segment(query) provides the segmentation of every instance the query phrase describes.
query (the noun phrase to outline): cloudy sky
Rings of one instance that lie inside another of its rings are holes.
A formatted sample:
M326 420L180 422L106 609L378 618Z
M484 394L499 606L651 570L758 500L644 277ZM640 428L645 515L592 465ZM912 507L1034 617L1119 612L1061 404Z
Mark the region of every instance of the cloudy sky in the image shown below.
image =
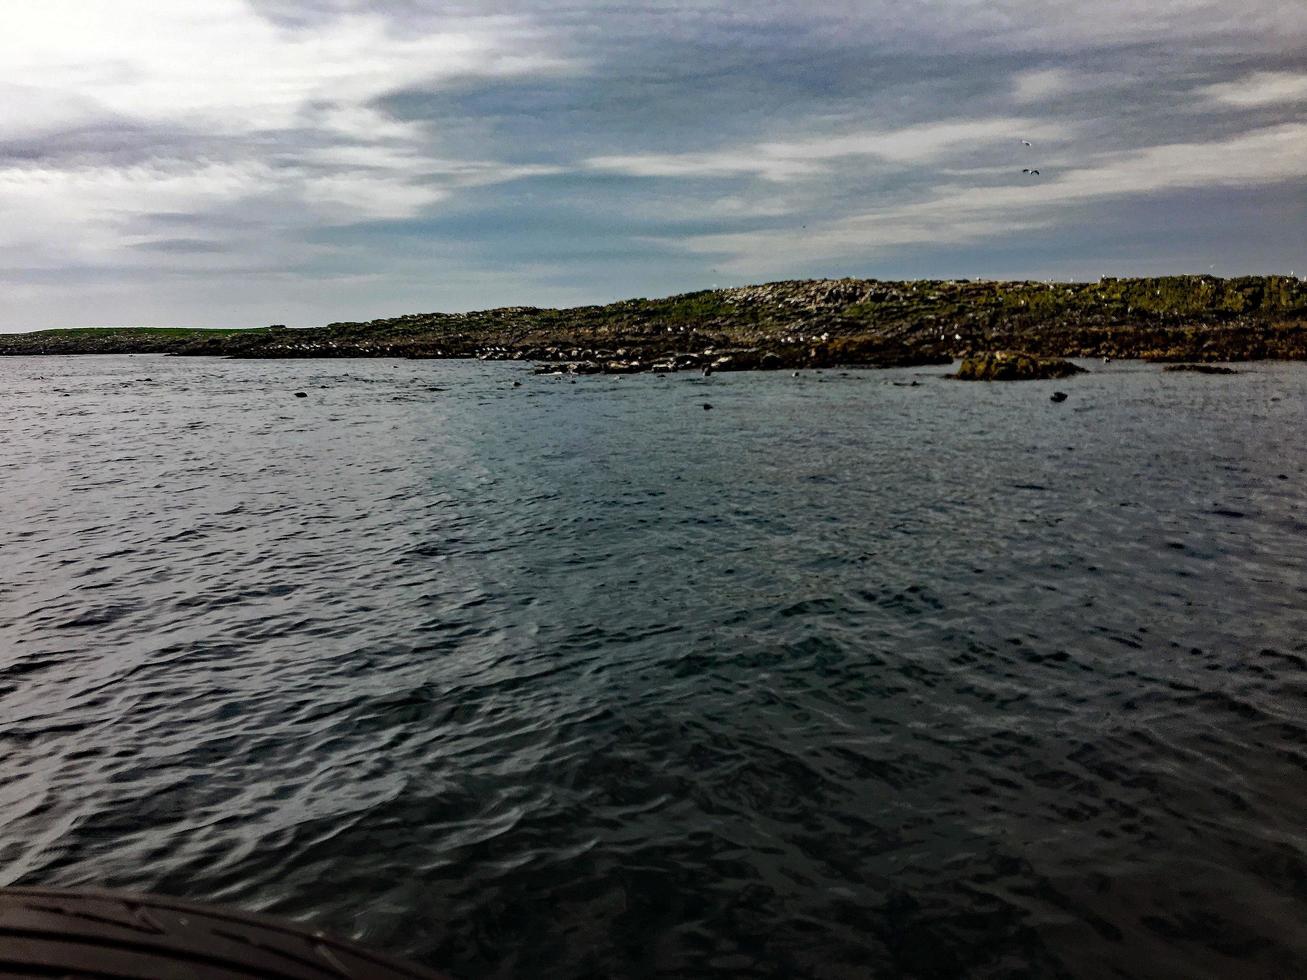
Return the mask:
M843 0L826 3L716 0L519 0L493 4L416 0L9 0L0 50L0 330L95 324L289 325L512 304L564 305L784 278L831 276L1096 278L1100 274L1307 272L1307 3L1295 0Z

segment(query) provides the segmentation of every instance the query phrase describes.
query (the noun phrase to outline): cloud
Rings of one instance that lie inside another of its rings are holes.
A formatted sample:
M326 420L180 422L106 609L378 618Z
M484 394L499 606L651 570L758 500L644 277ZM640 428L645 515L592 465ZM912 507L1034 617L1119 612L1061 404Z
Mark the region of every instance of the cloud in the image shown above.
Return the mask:
M976 184L941 184L916 200L892 203L826 222L814 222L798 237L791 227L740 234L695 236L682 242L693 251L724 256L731 269L775 267L778 255L788 260L832 258L856 250L871 255L901 247L943 241L951 244L1008 237L1067 221L1068 212L1104 200L1192 189L1262 185L1307 179L1307 123L1279 125L1221 141L1178 143L1104 155L1093 163L1044 172L1034 180L1019 174L997 185L988 170L974 174Z
M1037 120L1007 117L983 120L949 120L893 130L870 130L838 133L789 142L759 143L736 149L706 153L660 154L592 157L585 162L588 167L640 177L704 178L749 175L772 181L784 181L825 172L830 161L852 157L865 157L901 165L923 166L1001 144L1011 145L1027 134L1045 140L1056 140L1063 134L1062 126Z
M47 0L21 6L5 20L10 49L4 70L9 79L38 79L42 90L93 99L107 110L136 119L182 122L218 132L284 129L294 125L300 113L314 103L354 107L402 85L467 75L509 75L562 67L562 61L512 43L518 24L508 18L470 17L450 20L448 29L409 35L393 29L390 19L379 13L351 12L299 31L282 28L256 14L241 0L208 0L204 3L160 4L145 0L117 0L112 4L87 4L78 0ZM340 117L345 135L358 135L347 112Z
M1051 68L1023 72L1015 77L1013 97L1017 103L1027 105L1063 96L1080 88L1086 81L1085 76L1060 68Z
M493 12L454 0L232 0L171 4L144 1L20 0L6 10L7 55L0 65L0 330L62 322L90 308L98 319L139 321L145 312L179 322L228 322L238 309L260 322L313 322L413 308L434 309L652 294L707 285L732 268L740 279L865 269L869 262L933 275L939 263L1002 252L1033 276L1048 265L1048 240L1065 257L1095 239L1099 208L1117 208L1120 247L1156 233L1175 194L1202 195L1215 235L1247 242L1247 262L1295 247L1294 214L1268 196L1300 181L1307 7L1275 0L1170 0L1162 5L1135 0L847 0L742 4L720 0L504 0ZM1192 243L1152 239L1159 264L1180 262ZM1241 211L1221 200L1261 193ZM1044 171L1038 183L1020 177L1023 165Z
M567 59L534 43L529 25L517 17L446 17L440 29L407 33L383 12L347 5L295 28L278 23L237 0L165 5L136 0L94 6L72 0L43 0L7 13L8 52L0 77L0 251L24 254L26 267L66 263L139 265L153 252L187 262L195 255L231 253L230 224L197 218L193 237L156 239L139 225L157 211L216 216L244 208L246 241L254 228L286 238L288 255L296 232L323 224L412 217L446 199L454 188L510 180L540 172L538 167L444 158L427 127L388 116L371 105L380 95L408 85L437 86L450 79L497 78L564 71Z
M1201 93L1214 101L1232 106L1247 107L1307 102L1307 73L1277 71L1273 72L1258 72L1233 81L1220 83L1202 88Z
M211 241L189 238L165 238L147 240L133 243L130 247L150 251L186 255L219 253L226 250L225 246Z

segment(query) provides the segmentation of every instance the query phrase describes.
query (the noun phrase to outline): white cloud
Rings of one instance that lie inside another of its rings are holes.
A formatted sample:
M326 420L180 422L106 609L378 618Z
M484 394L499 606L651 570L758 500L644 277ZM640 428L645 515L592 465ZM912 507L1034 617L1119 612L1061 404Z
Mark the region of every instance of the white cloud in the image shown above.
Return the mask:
M119 0L102 4L76 0L43 0L39 3L21 2L5 10L6 50L0 81L36 85L49 92L94 99L109 110L131 118L189 124L211 131L246 131L291 127L304 107L315 101L355 107L397 87L465 75L493 76L558 68L562 62L514 45L514 36L526 27L509 19L473 18L451 21L449 29L432 33L395 34L382 14L354 13L290 32L259 16L240 0L164 3L153 0Z
M65 265L92 264L121 249L129 222L144 212L193 212L216 208L234 199L258 193L274 175L271 168L253 161L220 164L53 169L34 167L0 168L0 248L21 256L23 266L56 268Z
M702 30L705 10L726 8L741 31L750 23L786 21L792 32L843 42L854 36L869 48L891 44L898 52L929 44L932 50L960 51L994 50L1048 53L1160 42L1178 45L1197 39L1219 39L1223 45L1235 45L1241 50L1292 51L1307 37L1307 7L1298 0L1169 0L912 0L831 0L818 4L743 4L726 0L721 3L672 4L658 30L686 34Z
M1235 81L1207 86L1200 92L1212 100L1229 105L1247 107L1307 102L1307 73L1279 72L1258 72Z
M792 158L812 157L827 160L848 156L870 156L902 164L925 164L956 156L963 156L984 149L1015 143L1023 137L1030 136L1049 142L1064 138L1067 130L1060 124L1026 118L999 117L979 120L953 120L927 123L890 130L875 130L830 136L791 143L763 144L758 148L762 152Z
M688 248L734 255L733 269L750 278L837 263L903 244L1019 243L1017 231L1061 222L1070 248L1089 204L1116 195L1143 197L1178 187L1248 186L1301 176L1307 151L1298 122L1307 76L1283 68L1307 41L1307 3L1282 0L1100 0L835 0L820 4L688 0L652 5L634 0L505 0L490 17L471 4L351 0L11 0L4 10L5 54L0 60L0 270L10 281L37 267L59 288L6 290L1 303L22 295L25 313L0 311L4 328L52 317L121 272L184 293L169 273L257 267L261 280L309 275L413 257L412 295L446 297L454 266L502 289L527 262L496 247L506 222L493 214L482 234L470 213L424 239L422 249L372 230L353 254L334 224L411 218L438 209L465 189L569 170L570 177L519 200L524 218L574 209L578 253L605 259L559 259L547 273L576 291L619 289L604 263L637 236L681 222L698 229L789 225L791 230L694 237ZM451 98L398 102L443 118L443 124L394 118L377 99L404 88L439 90L448 84ZM603 172L662 178L718 178L709 189L604 183L592 193L574 178ZM682 256L632 272L626 283L669 282L696 258ZM1193 52L1192 65L1147 87L1164 51ZM304 302L331 318L341 316L315 288ZM1027 183L1012 166L1040 165L1044 177ZM114 301L130 320L132 297L125 291ZM1226 82L1231 64L1248 66L1249 75ZM317 265L328 240L343 249ZM1237 125L1265 127L1234 138Z
M7 81L0 77L0 138L9 140L44 136L65 129L86 125L107 116L106 108L91 98L77 91L53 89L18 81Z
M1025 104L1033 103L1060 96L1074 89L1076 80L1073 74L1063 69L1043 69L1020 73L1015 79L1013 97L1018 103Z
M972 183L942 183L915 200L891 202L850 217L824 223L810 222L801 236L792 228L735 234L702 235L680 242L691 251L726 254L726 267L755 274L804 261L815 261L942 241L955 245L1057 224L1066 219L1068 208L1099 200L1183 189L1255 185L1307 178L1307 123L1293 123L1266 128L1220 141L1175 143L1104 155L1080 166L1046 168L1035 181L1015 173L1011 183L993 185L993 172L987 168L971 173Z
M867 130L820 136L785 142L762 142L750 146L714 152L697 153L596 156L584 162L589 168L643 177L716 177L749 175L772 181L785 181L823 173L831 162L843 157L866 157L897 165L922 165L1011 143L1030 135L1048 143L1065 137L1066 129L1062 125L1033 119L1002 117L989 119L934 122L895 129Z
M456 187L492 183L541 171L486 161L449 161L437 155L434 136L422 125L393 119L371 106L375 98L408 85L438 85L444 79L560 71L568 66L560 57L539 51L527 21L501 17L447 18L439 30L398 32L383 14L357 11L289 31L260 16L241 0L191 2L45 0L18 3L5 10L6 54L0 65L0 138L29 140L97 124L162 134L161 145L147 147L138 166L94 157L94 147L71 162L17 160L0 169L0 248L22 251L29 262L140 263L148 257L127 250L142 241L131 225L140 216L163 212L214 213L244 205L253 222L275 230L344 222L410 217L443 200ZM167 135L183 134L171 146Z
M360 220L404 219L445 198L448 192L442 188L379 176L375 171L355 170L305 177L296 181L298 194L319 220L342 223Z
M639 177L705 178L753 175L769 180L781 181L817 172L818 168L812 162L782 157L769 157L746 151L671 154L610 155L593 157L585 161L586 166L595 170L614 172Z

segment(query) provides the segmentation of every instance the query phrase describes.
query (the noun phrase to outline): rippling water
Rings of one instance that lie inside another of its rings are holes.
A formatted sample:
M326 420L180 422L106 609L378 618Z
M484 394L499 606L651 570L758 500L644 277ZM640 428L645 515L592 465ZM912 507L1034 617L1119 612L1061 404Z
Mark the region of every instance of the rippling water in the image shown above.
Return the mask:
M467 976L1292 976L1307 972L1307 366L1258 365L1230 378L1165 374L1150 366L1095 365L1053 406L1049 384L965 385L916 371L610 378L531 379L520 365L367 361L282 363L127 357L0 360L0 883L105 885L161 892L297 917Z

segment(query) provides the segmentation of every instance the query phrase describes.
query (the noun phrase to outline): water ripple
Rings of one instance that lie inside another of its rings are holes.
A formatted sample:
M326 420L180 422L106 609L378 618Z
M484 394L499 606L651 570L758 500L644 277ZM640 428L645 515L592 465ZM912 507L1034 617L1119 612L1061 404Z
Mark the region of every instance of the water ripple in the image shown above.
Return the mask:
M0 531L0 882L141 888L290 915L468 976L1294 976L1307 972L1307 842L1300 791L1307 758L1306 369L1268 364L1219 380L1119 364L1076 379L1072 411L1050 407L1044 384L969 386L910 371L814 375L532 380L515 364L385 362L290 363L94 357L0 360L4 520Z

